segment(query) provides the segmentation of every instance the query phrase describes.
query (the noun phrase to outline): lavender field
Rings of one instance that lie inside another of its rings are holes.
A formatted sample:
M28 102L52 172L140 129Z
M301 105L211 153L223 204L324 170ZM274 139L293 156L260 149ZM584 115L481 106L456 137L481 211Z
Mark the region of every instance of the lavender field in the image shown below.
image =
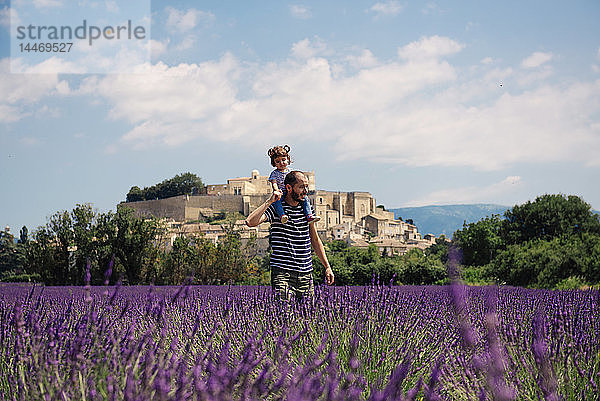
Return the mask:
M12 400L447 400L597 400L600 369L600 296L598 290L574 291L550 291L515 288L448 286L317 288L314 302L286 303L275 300L268 287L38 287L0 284L0 398Z

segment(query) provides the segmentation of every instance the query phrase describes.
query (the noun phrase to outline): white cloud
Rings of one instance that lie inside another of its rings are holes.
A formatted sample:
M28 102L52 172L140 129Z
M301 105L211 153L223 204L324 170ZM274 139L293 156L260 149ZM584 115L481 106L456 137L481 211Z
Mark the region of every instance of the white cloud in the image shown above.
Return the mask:
M306 59L314 57L323 54L327 49L326 45L322 40L317 37L312 41L306 38L293 44L292 47L291 52L294 57L301 59Z
M3 102L0 102L0 123L13 123L18 121L23 118L26 114L22 112L19 108Z
M295 44L294 57L277 63L247 66L229 55L213 62L169 67L161 63L146 67L133 76L90 77L82 88L83 92L96 94L108 100L112 118L129 121L133 128L123 138L123 142L136 148L159 143L173 146L201 137L250 147L277 141L316 141L321 146L330 146L338 159L349 160L363 159L408 166L466 166L481 170L495 170L516 164L578 160L583 164L594 165L600 152L600 126L597 115L600 104L600 81L552 85L533 80L525 92L517 84L524 71L509 68L486 70L484 66L478 66L482 71L474 73L468 68L460 72L442 57L461 51L462 46L452 39L436 37L422 39L399 49L402 59L385 61L344 74L336 74L336 65L325 56L315 57L309 40L302 46ZM242 98L237 90L242 86L246 89Z
M66 60L59 58L53 56L37 64L32 65L26 64L23 60L18 58L11 60L11 70L13 73L24 74L48 74L71 73L81 73L85 72L84 66L77 62L66 61ZM95 62L99 62L97 58Z
M237 62L231 55L226 55L218 61L192 65L182 64L170 68L162 63L141 66L134 74L109 75L102 78L95 76L86 79L80 88L80 93L98 95L107 99L113 106L110 112L110 117L116 119L124 119L135 125L133 129L123 137L123 142L139 147L154 143L177 145L197 136L219 134L214 131L201 131L204 127L214 124L220 113L230 108L236 101L236 89L233 84L238 67Z
M356 68L370 68L375 66L379 63L376 58L370 50L365 49L358 55L350 55L346 57L346 61L352 66Z
M35 104L45 97L53 95L61 95L68 92L68 84L64 81L59 80L57 74L47 73L37 74L39 70L35 67L23 67L24 74L16 73L10 73L10 64L11 60L5 58L0 60L0 93L4 94L0 100L0 122L14 122L19 120L35 111Z
M468 32L473 30L479 27L479 24L471 21L470 21L466 24L465 29L465 31Z
M20 19L17 10L10 7L6 6L0 10L0 26L4 27L5 29L10 30L11 22L11 18L15 25L20 25Z
M167 17L166 26L181 32L186 32L191 30L197 26L201 22L207 23L214 20L215 16L211 13L195 9L190 9L186 11L176 9L172 7L167 7L166 11L168 15Z
M154 59L166 52L168 45L170 41L171 40L167 39L164 41L149 40L149 44L151 51L151 55L152 59Z
M520 76L518 80L519 85L524 86L530 85L537 82L543 81L552 76L553 74L553 70L550 66L546 66L540 69L533 70Z
M290 5L289 8L291 15L296 18L301 19L308 19L312 17L312 15L311 11L308 7L301 5Z
M522 61L521 66L524 68L536 68L544 64L553 59L553 53L535 52L529 56Z
M36 8L47 8L58 7L62 7L63 3L63 1L59 0L33 0L33 3Z
M92 46L82 41L75 41L71 49L68 59L52 56L48 53L49 58L40 63L33 65L27 64L29 59L12 58L10 63L11 71L26 74L30 73L71 74L102 73L117 73L130 72L142 63L149 62L151 58L151 49L150 40L140 40L121 43L114 41L99 41Z
M196 36L194 35L187 35L182 39L180 43L175 46L175 49L181 51L189 49L193 47L196 42Z
M375 12L378 16L389 15L394 16L400 13L403 9L403 5L398 1L392 0L385 2L379 2L373 5L370 9L370 11Z
M424 197L407 202L403 207L415 207L429 205L462 204L477 203L497 203L499 199L505 198L510 195L515 194L523 184L520 176L509 176L501 181L484 187L468 186L457 188L451 188L434 191Z
M345 132L345 124L366 118L369 113L377 111L379 106L389 107L395 102L422 88L454 79L454 71L448 64L429 59L419 63L391 63L360 72L356 75L341 79L334 79L331 64L324 58L310 58L297 61L289 60L280 64L270 63L252 77L252 97L243 101L236 96L236 84L233 78L240 73L240 67L230 55L216 62L168 67L160 63L148 70L147 75L123 78L116 76L89 79L82 88L84 92L98 94L107 98L113 105L110 116L128 120L136 126L124 137L124 141L137 146L159 142L174 145L202 135L221 140L236 140L250 136L267 140L281 134L294 136L306 133L310 137L322 137L322 130L333 124L331 134L334 138ZM296 57L300 48L305 49L311 46L296 47ZM346 121L336 127L338 118Z
M422 8L421 12L426 15L433 14L437 14L442 13L442 12L441 8L435 3L432 2L428 3Z
M488 65L493 63L494 61L492 57L487 57L481 60L481 64Z
M415 166L443 165L448 166L469 166L484 170L500 169L520 162L530 163L577 160L590 165L597 163L596 153L600 152L600 134L589 123L599 105L600 81L593 83L578 84L565 88L542 87L532 91L514 95L505 92L491 104L476 107L455 101L452 96L443 96L419 102L415 98L412 104L403 104L402 112L395 115L389 112L376 116L386 124L362 126L362 130L370 134L361 136L359 132L350 132L340 140L340 147L344 149L344 159L365 158Z
M33 137L22 137L20 140L20 142L27 146L33 146L38 145L42 142L37 138Z
M110 12L117 13L121 10L120 9L116 1L114 0L106 0L105 3L105 5L106 9Z
M408 44L398 49L398 56L403 59L412 60L416 60L432 58L436 58L453 54L461 51L465 46L449 38L435 35L430 37L423 37L419 40Z

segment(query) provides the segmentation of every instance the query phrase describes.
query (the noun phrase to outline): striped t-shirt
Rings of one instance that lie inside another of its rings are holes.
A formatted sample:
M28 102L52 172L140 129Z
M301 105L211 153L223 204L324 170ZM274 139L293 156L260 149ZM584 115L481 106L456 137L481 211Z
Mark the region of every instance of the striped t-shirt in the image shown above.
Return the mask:
M289 219L286 224L282 224L275 211L273 203L268 207L264 213L271 224L271 243L272 253L270 259L270 267L272 267L300 272L309 272L313 270L311 252L311 245L309 231L309 226L301 203L294 207L289 205L282 199L282 205L285 213Z

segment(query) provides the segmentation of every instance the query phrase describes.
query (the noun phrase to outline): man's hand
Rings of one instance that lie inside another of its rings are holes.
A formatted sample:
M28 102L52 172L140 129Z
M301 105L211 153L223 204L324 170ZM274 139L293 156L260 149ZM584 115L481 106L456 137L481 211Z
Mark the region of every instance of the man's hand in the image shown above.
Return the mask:
M332 285L334 281L334 275L332 270L331 267L327 267L325 271L325 280L327 285Z
M334 275L326 255L324 247L319 237L316 229L315 224L309 224L309 233L312 246L315 252L322 264L326 267L325 274L325 281L327 285L332 285L334 281Z

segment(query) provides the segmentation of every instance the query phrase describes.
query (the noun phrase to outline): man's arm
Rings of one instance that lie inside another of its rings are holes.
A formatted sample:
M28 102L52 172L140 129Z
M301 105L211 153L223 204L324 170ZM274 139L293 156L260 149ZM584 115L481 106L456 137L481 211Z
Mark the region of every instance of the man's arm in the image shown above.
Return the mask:
M309 224L309 232L312 246L316 254L321 262L325 267L325 280L328 285L332 285L334 281L334 275L330 265L327 258L324 247L319 237L316 229L315 224Z
M254 227L268 220L265 214L264 214L268 207L274 202L279 199L280 195L273 193L269 199L262 204L249 215L245 221L248 227Z

